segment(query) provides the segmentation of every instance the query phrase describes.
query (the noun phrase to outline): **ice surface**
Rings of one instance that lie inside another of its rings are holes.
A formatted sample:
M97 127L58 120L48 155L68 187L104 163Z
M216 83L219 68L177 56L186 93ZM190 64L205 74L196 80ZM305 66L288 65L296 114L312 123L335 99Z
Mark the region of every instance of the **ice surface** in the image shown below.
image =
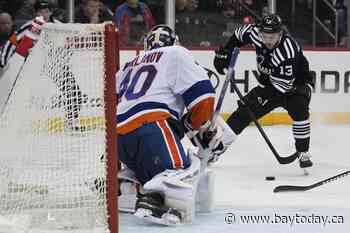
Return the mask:
M224 232L255 233L259 232L280 233L294 232L303 233L318 233L322 232L333 233L350 233L350 176L342 178L336 181L306 192L275 193L271 192L275 186L284 184L299 185L308 185L350 169L350 156L348 148L350 129L350 125L312 125L311 132L311 142L310 151L314 165L309 176L304 176L302 171L298 166L297 162L287 165L279 164L255 127L248 127L226 153L222 156L221 160L212 167L216 174L215 189L215 199L214 210L210 213L197 215L194 224L177 227L163 227L141 221L130 214L120 214L120 233L151 233L155 232L184 233L213 233ZM266 132L278 152L283 155L288 155L294 152L294 144L291 126L264 126ZM270 218L270 223L254 223L245 223L240 219L249 216L257 218ZM234 215L237 222L230 224L225 223L225 218L228 219ZM264 176L276 176L276 181L266 181ZM327 224L323 224L321 218L326 219ZM337 223L329 223L332 219ZM278 222L273 224L271 221Z
M291 232L304 233L350 233L350 176L348 176L306 192L275 193L271 192L275 186L284 184L297 185L308 185L326 178L333 176L350 169L350 157L348 149L348 140L350 132L350 125L312 125L311 134L311 144L310 151L314 165L309 176L304 176L302 171L298 166L297 162L287 165L279 164L255 127L248 127L238 139L212 168L216 176L215 187L214 210L210 213L197 215L193 224L176 227L166 227L144 222L129 214L120 214L119 231L121 233L238 233L287 233ZM291 126L263 126L267 134L278 152L284 155L289 155L294 152L294 144ZM59 231L50 231L50 233L99 233L101 228L94 231L74 230L65 230ZM264 176L276 176L276 181L266 181ZM45 231L33 230L29 233L48 233ZM254 218L247 223L249 217Z

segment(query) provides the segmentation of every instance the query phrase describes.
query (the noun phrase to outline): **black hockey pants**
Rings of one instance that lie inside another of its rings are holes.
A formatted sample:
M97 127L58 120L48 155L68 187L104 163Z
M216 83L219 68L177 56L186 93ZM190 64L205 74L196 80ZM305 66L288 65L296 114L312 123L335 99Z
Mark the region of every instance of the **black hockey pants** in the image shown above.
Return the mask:
M251 110L255 115L257 119L262 117L276 108L281 107L285 109L294 122L293 125L293 133L295 141L296 150L301 152L308 151L309 148L310 134L309 109L310 97L304 93L296 92L289 94L282 94L273 87L271 86L264 87L258 86L251 90L248 94L244 96L244 103L248 105ZM238 107L230 116L227 121L228 124L236 134L240 134L252 121L252 120L248 113L246 106L239 99L238 103Z

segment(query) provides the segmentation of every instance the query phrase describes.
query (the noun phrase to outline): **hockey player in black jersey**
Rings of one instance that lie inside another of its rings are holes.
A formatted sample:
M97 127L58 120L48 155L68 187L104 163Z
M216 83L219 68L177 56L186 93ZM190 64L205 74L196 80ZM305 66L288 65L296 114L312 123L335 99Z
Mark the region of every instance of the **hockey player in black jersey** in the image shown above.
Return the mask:
M220 74L224 74L224 69L228 69L231 51L236 47L240 47L246 45L253 45L256 51L256 55L257 66L259 73L258 81L259 85L253 88L248 94L244 96L244 103L254 112L257 120L278 107L283 107L288 113L293 121L293 132L296 150L299 154L299 164L301 168L311 167L313 165L310 159L309 149L310 135L309 105L314 84L309 71L309 63L297 41L291 37L284 28L281 18L278 15L272 14L264 17L259 24L251 24L238 27L225 46L219 48L216 52L214 60L214 65L216 69ZM245 105L239 100L237 109L230 116L227 121L234 132L238 135L247 127L252 120L249 115Z

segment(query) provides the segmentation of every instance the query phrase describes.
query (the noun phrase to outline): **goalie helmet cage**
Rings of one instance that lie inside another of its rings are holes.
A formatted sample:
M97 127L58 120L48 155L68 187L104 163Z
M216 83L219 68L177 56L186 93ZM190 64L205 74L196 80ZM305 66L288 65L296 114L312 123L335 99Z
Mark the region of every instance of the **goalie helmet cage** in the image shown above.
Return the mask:
M5 75L17 75L17 80L0 119L0 232L7 228L9 232L61 232L93 232L118 233L117 179L116 104L116 86L115 74L119 64L118 33L113 24L47 24L43 27L40 38L32 50L21 70L18 74L5 73Z

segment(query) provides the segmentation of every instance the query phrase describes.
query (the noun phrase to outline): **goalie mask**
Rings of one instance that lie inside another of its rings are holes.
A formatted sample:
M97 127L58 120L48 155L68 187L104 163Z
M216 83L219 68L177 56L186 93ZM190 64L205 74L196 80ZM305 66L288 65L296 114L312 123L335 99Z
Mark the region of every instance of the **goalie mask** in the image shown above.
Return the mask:
M166 25L156 25L156 26L152 28L148 34L146 36L144 42L144 49L146 50L150 50L155 49L160 47L171 46L176 45L178 41L178 38L173 29Z

